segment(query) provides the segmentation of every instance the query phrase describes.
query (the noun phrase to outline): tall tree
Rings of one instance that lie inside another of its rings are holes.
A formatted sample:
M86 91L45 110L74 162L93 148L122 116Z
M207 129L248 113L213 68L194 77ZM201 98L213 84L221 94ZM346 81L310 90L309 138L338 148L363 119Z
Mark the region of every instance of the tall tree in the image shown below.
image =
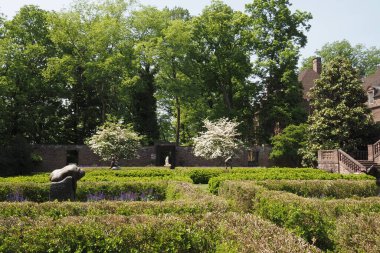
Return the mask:
M351 45L349 41L345 40L340 41L336 41L331 43L325 43L320 50L316 50L316 55L322 58L323 62L328 62L333 59L339 56L349 59L358 72L361 77L367 76L375 72L377 68L380 63L380 49L375 47L366 48L363 44ZM312 56L303 60L301 70L306 69L312 68L312 61L316 56Z
M192 56L194 60L194 65L197 70L195 73L203 86L201 104L204 118L208 117L212 119L224 117L234 118L242 123L239 130L243 132L243 138L247 140L251 138L253 116L255 111L254 102L258 92L257 86L251 80L251 71L252 67L250 58L252 47L252 42L249 38L249 17L243 13L238 11L234 11L232 8L220 1L212 1L211 5L207 6L198 17L194 18L194 39L196 46Z
M23 6L12 20L4 22L0 44L0 66L0 86L2 90L1 101L0 103L4 106L1 117L4 124L0 131L4 139L10 138L17 135L22 135L32 142L38 143L45 142L55 142L59 141L58 133L62 127L59 120L62 116L60 108L61 107L60 94L61 88L57 84L45 82L43 72L47 65L48 58L54 55L55 51L53 44L48 35L49 33L48 13L35 6Z
M309 30L310 26L308 22L311 18L311 14L306 12L297 11L293 12L290 9L291 3L287 0L254 0L253 3L246 5L246 10L251 15L252 34L254 41L254 50L256 58L254 71L263 87L263 92L261 102L262 108L259 114L259 118L261 133L261 142L268 142L270 137L274 134L276 128L284 129L288 124L296 124L306 120L306 113L302 105L302 86L298 83L296 72L300 48L304 47L307 41L305 32Z
M53 83L58 83L66 89L64 103L67 115L64 119L66 142L81 143L94 132L97 126L104 122L106 114L112 114L124 118L128 118L128 109L126 110L123 98L126 92L122 85L124 79L127 75L132 61L132 45L126 41L127 29L124 14L129 6L125 1L102 1L97 4L91 4L86 1L79 1L67 12L51 14L51 31L50 36L59 51L55 57L51 57L48 62L48 67L45 72L46 79Z
M157 113L157 101L155 94L157 90L156 77L159 68L157 64L157 41L162 35L162 31L167 25L170 19L168 11L161 11L154 7L143 7L139 10L133 12L129 18L129 24L132 30L131 38L135 44L134 53L136 59L135 72L129 83L129 91L131 95L130 106L134 123L135 130L147 137L149 143L152 143L160 138L160 134Z
M321 149L334 149L341 148L347 152L353 151L367 144L366 140L374 124L368 109L364 103L366 102L366 97L362 88L358 73L349 60L344 58L339 57L332 60L325 65L322 71L320 79L316 80L316 86L310 91L311 103L314 112L308 118L309 127L307 131L307 141L306 146L303 151L303 160L305 165L315 165L317 151Z
M175 139L178 146L180 143L181 111L182 103L190 100L190 93L195 92L197 87L191 82L190 78L186 74L186 61L188 61L187 55L191 47L192 35L192 29L189 22L182 20L173 20L169 23L168 27L163 30L163 34L158 43L158 63L160 67L158 75L158 79L161 97L163 99L172 104L175 109L176 127L176 135Z

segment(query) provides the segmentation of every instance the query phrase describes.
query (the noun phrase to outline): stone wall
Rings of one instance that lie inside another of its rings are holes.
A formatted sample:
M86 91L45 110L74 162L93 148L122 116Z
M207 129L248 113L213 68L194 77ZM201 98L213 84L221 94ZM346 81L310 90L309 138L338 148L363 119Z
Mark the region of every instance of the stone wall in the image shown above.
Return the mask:
M103 161L85 145L34 145L33 148L34 152L42 157L43 161L38 171L51 171L55 169L62 168L68 164L68 153L73 152L77 154L77 165L83 167L106 167L110 166L110 161ZM244 151L237 157L232 160L232 166L237 167L257 166L264 167L271 166L269 159L269 155L271 148L267 146L259 146L250 151ZM195 166L200 167L205 167L224 166L224 160L220 159L206 160L206 159L194 156L191 147L184 147L180 146L175 148L176 150L176 166L187 167L191 167ZM138 154L138 158L118 161L120 166L136 166L140 167L151 166L155 166L157 162L156 159L156 146L149 146L141 148ZM252 152L257 154L252 162Z

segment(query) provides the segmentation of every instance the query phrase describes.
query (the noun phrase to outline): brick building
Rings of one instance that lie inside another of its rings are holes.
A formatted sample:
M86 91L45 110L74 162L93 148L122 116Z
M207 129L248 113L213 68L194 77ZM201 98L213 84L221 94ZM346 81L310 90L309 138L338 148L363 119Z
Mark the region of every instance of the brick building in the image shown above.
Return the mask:
M368 97L367 105L371 111L373 118L375 122L380 122L380 69L379 67L375 73L363 79L363 84L362 82L363 90L366 93ZM322 58L318 57L313 60L313 68L311 69L305 70L300 73L298 77L298 81L302 83L303 87L303 97L305 101L307 108L309 108L309 102L310 98L308 94L311 88L315 86L315 81L319 78L322 71L322 64L321 59Z
M375 73L363 79L363 87L367 94L368 98L367 105L371 111L372 113L373 118L375 122L380 122L380 66Z

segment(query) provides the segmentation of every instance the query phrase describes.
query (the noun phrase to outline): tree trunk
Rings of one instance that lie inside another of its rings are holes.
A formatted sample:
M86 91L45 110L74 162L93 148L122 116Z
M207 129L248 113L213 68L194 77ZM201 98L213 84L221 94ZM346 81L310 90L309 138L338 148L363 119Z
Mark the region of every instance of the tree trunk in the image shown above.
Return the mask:
M179 146L180 142L180 120L181 122L180 114L181 110L180 112L180 104L179 99L180 98L176 97L176 104L177 116L176 133L176 146Z

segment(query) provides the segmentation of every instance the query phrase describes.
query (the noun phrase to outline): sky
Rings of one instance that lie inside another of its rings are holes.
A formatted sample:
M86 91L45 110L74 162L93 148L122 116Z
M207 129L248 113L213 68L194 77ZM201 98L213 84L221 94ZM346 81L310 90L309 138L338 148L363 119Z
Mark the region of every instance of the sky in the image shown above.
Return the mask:
M310 12L314 18L310 21L311 29L307 34L308 40L308 44L301 51L302 58L313 56L316 50L320 49L324 44L346 39L353 45L362 44L368 47L376 47L380 48L380 27L378 23L380 7L380 0L291 0L293 12L296 9ZM45 10L54 10L58 11L69 7L72 0L0 0L0 12L4 14L9 18L13 17L22 6L28 4L34 4ZM179 6L188 9L192 15L198 15L204 7L210 4L210 0L140 0L140 4L156 6L158 8ZM245 4L253 2L251 0L224 0L224 2L236 10L244 11Z

